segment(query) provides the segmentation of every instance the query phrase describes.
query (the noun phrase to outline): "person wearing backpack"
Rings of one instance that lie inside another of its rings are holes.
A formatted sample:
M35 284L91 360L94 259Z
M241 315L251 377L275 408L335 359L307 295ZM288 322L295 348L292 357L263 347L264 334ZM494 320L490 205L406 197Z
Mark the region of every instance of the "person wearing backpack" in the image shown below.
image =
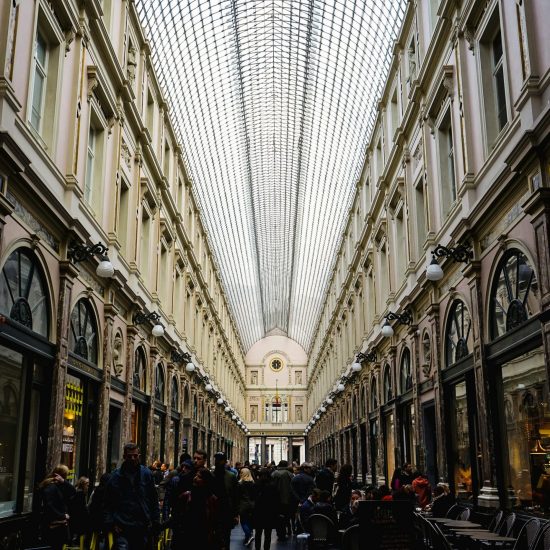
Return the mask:
M69 473L69 468L65 465L60 464L54 468L52 472L39 484L39 489L42 506L42 513L41 528L43 540L52 547L52 550L61 550L63 545L70 542L69 519L70 521L69 509L70 503L76 492L75 488L66 480Z

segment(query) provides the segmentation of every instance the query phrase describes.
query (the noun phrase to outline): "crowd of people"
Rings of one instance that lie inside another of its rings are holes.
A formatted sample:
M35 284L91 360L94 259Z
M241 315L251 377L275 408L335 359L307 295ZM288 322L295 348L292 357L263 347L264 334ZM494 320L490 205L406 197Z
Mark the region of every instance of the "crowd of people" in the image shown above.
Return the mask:
M102 476L92 493L88 494L89 480L83 477L73 486L67 479L69 469L63 465L56 467L39 486L41 498L41 531L43 540L55 550L62 550L64 544L83 540L85 548L104 549L111 538L114 550L146 550L158 547L156 542L161 533L171 533L167 545L171 550L229 550L231 531L240 523L245 548L254 542L255 550L270 550L273 529L279 541L309 530L310 518L314 513L324 515L332 521L335 533L358 523L358 508L361 500L391 500L410 499L417 507L430 510L435 517L442 517L455 502L446 485L440 484L432 489L428 479L408 464L396 469L389 486L361 486L354 478L351 464L343 464L337 474L337 461L329 458L320 469L309 463L289 465L285 460L264 467L246 462L231 466L223 452L215 453L213 468L208 468L206 451L196 450L193 455L182 454L177 469L155 462L149 467L141 465L139 449L134 443L124 445L123 459L119 468Z

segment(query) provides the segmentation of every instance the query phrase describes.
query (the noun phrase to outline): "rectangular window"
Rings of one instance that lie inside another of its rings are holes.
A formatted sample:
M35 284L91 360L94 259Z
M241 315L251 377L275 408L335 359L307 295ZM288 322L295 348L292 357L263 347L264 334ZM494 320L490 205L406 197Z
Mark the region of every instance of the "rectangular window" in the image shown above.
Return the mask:
M87 151L87 157L85 181L84 194L84 200L90 205L92 201L92 196L94 176L94 166L96 155L96 133L93 127L90 126L88 138Z
M500 133L508 122L507 103L507 96L505 76L505 68L504 45L501 31L499 10L497 8L491 15L479 43L479 58L480 64L479 73L481 81L481 108L481 115L485 123L487 150L491 151Z
M151 220L148 213L144 210L142 215L141 232L140 255L140 269L144 282L148 282L149 278L150 249Z
M31 114L30 121L35 130L41 134L46 85L47 77L48 49L46 40L40 31L41 30L37 30L35 43L34 64L34 77L31 107Z
M492 55L493 65L492 69L493 81L493 89L495 97L495 106L499 132L503 129L507 122L506 96L504 78L503 53L503 47L500 29L496 34L492 42Z
M438 145L439 155L441 194L440 200L442 213L444 218L447 216L457 198L455 172L455 164L452 125L450 111L447 111L438 129Z
M121 244L121 252L124 257L127 251L126 250L128 234L129 212L129 199L130 191L125 181L121 179L120 190L118 218L117 231L118 237Z
M424 183L424 179L421 177L414 189L414 202L416 226L417 255L416 259L419 259L422 254L427 232L427 223L425 203Z

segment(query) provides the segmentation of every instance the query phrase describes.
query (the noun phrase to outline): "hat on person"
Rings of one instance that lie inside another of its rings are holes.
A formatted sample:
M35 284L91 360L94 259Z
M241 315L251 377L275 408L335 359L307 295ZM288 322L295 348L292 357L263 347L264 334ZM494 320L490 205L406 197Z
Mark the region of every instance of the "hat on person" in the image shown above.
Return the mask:
M188 459L189 460L185 460L182 462L182 466L184 466L190 469L192 469L194 468L194 464L193 461Z
M227 457L225 453L220 451L215 453L214 458L217 461L227 461Z

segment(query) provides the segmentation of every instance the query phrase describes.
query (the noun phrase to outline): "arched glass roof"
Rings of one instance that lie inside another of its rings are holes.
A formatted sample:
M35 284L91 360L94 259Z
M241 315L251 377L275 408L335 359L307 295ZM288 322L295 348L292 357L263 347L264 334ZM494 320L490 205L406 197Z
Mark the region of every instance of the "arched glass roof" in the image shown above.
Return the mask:
M269 1L205 0L136 0L137 8L152 45L154 63L163 90L171 106L171 113L197 195L208 234L245 350L271 330L281 330L308 350L320 314L325 293L356 182L359 178L376 112L376 106L388 70L393 44L403 18L406 0L320 1L273 0Z

